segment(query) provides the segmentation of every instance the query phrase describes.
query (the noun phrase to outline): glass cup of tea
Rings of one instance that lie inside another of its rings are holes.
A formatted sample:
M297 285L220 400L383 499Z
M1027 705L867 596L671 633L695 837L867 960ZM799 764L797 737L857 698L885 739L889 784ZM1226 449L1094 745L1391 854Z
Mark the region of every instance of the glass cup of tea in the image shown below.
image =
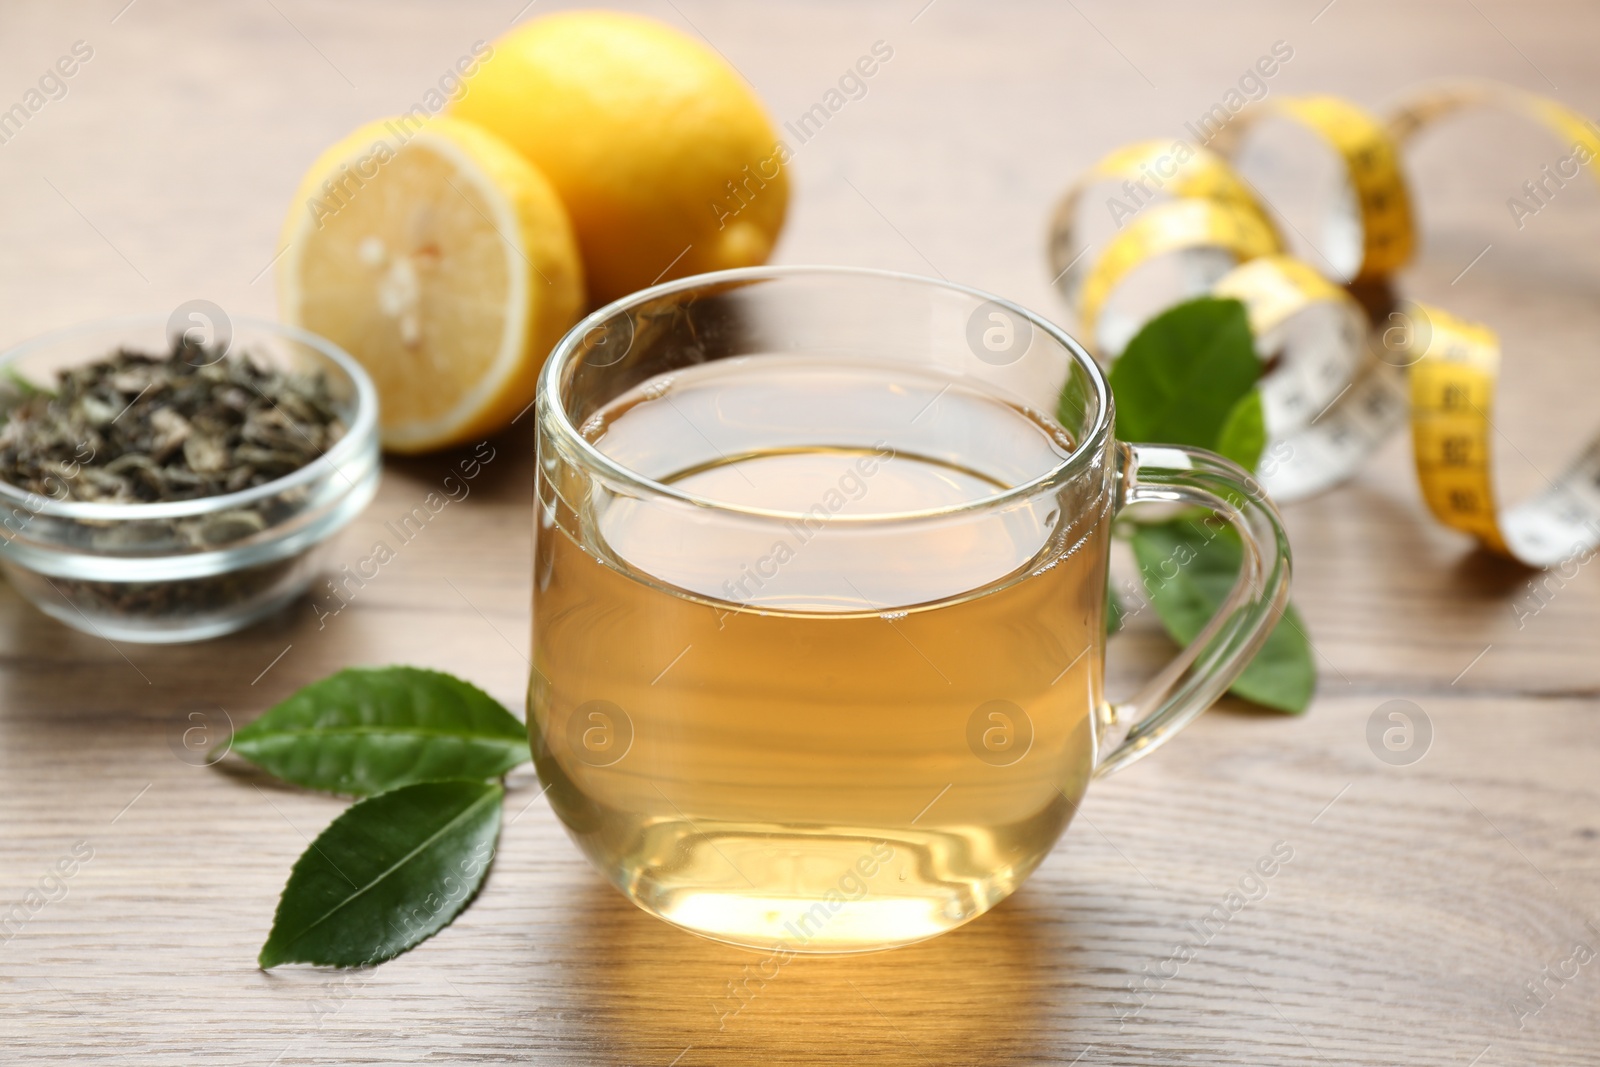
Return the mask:
M1087 351L1050 321L998 297L933 279L860 269L773 267L695 276L647 289L598 311L572 330L547 360L539 396L532 662L528 717L535 763L554 810L597 869L640 908L709 938L779 953L847 953L915 942L971 921L1013 892L1042 861L1070 821L1090 781L1146 755L1223 694L1265 639L1288 596L1290 552L1277 512L1245 470L1203 449L1118 443L1108 382ZM1107 702L1102 687L1110 530L1121 508L1142 502L1207 507L1238 530L1244 551L1239 581L1206 630L1129 701Z

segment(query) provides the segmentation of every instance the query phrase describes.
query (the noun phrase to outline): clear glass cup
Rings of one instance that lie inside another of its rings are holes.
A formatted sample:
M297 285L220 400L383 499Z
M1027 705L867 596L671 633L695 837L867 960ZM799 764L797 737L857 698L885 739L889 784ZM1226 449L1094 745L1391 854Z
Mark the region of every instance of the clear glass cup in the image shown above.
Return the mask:
M1052 849L1091 781L1147 754L1223 694L1264 640L1288 596L1290 551L1275 509L1245 470L1205 450L1116 442L1107 380L1083 348L1052 323L1005 300L949 283L880 271L794 267L733 271L672 281L605 307L574 328L548 359L538 402L533 668L527 711L535 761L555 811L596 867L637 905L692 932L777 954L866 951L924 939L974 918L1014 891ZM1129 701L1107 702L1102 690L1109 531L1119 509L1142 502L1209 507L1238 530L1245 550L1238 584L1201 636Z

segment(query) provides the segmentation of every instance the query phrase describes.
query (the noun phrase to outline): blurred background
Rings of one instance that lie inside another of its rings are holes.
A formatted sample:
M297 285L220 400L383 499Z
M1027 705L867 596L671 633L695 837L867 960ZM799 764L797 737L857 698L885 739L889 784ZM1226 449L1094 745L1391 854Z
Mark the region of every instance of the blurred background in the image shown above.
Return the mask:
M1585 76L1600 32L1600 7L1577 3L1512 4L1506 0L1311 0L1301 3L977 3L966 0L736 4L702 0L612 4L662 20L712 45L752 84L793 149L791 209L774 261L860 264L938 275L1008 296L1073 325L1044 261L1045 228L1052 206L1071 178L1112 148L1135 139L1180 137L1276 44L1293 54L1267 82L1270 94L1338 93L1378 112L1403 89L1435 77L1486 76L1555 96L1587 115L1600 106ZM94 54L1 150L1 346L91 316L165 308L202 296L238 314L275 314L271 270L283 218L299 177L321 150L364 121L412 106L477 41L491 41L513 23L568 6L552 2L336 4L267 0L224 6L161 0L94 3L12 2L0 14L0 63L12 77L0 103L9 106L79 40ZM1581 390L1600 384L1600 365L1584 351L1600 331L1600 264L1553 254L1600 238L1600 193L1584 178L1518 229L1505 201L1558 154L1546 133L1518 120L1485 113L1459 119L1421 139L1410 156L1424 249L1409 277L1409 291L1490 321L1503 332L1509 361L1556 360ZM1510 390L1499 422L1534 466L1557 465L1587 417L1578 411L1561 434L1525 430L1563 417L1561 400ZM880 40L894 55L819 132L801 144L781 125L797 120ZM1270 157L1252 172L1300 233L1316 236L1320 204L1292 204L1293 174L1274 185ZM1307 142L1286 134L1273 142L1283 160L1303 159ZM1496 247L1453 287L1449 282L1488 244Z

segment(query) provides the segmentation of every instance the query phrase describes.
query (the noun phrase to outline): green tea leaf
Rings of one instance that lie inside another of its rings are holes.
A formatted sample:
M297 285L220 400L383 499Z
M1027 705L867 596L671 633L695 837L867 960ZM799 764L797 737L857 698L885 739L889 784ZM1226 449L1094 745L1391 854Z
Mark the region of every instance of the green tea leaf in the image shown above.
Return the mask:
M1109 377L1116 404L1116 435L1122 441L1174 443L1215 449L1235 407L1253 388L1260 374L1261 364L1255 353L1245 309L1239 301L1204 297L1177 305L1153 319L1140 330L1111 369Z
M1230 592L1242 564L1242 548L1230 530L1183 520L1141 527L1133 533L1133 549L1155 612L1170 635L1182 645L1193 641ZM1292 713L1303 712L1309 704L1316 685L1316 669L1300 618L1291 605L1287 608L1264 645L1230 690L1233 694L1270 708Z
M1254 471L1265 447L1267 438L1261 395L1258 389L1251 389L1235 405L1227 416L1214 446L1214 450L1237 463L1247 471Z
M496 782L441 781L415 784L355 803L329 825L296 862L280 899L271 932L258 957L262 969L293 962L345 967L376 964L402 953L448 925L478 892L493 857L501 818L502 786Z
M416 782L454 778L479 779L498 776L530 758L526 728L499 703L474 686L447 674L407 666L376 669L348 669L302 689L235 734L232 750L280 778L310 788L359 796L376 794Z

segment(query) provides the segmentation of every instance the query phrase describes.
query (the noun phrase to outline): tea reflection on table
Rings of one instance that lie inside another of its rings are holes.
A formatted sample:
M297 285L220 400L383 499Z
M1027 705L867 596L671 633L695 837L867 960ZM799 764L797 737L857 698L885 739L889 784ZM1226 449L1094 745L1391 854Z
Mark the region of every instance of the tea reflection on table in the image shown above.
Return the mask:
M592 1048L600 1062L670 1065L846 1062L857 1064L997 1063L1031 1061L1068 1063L1085 1049L1073 1017L1105 1014L1104 995L1074 983L1080 940L1054 894L1026 887L979 919L955 931L905 948L846 956L789 956L734 948L692 935L641 912L616 893L595 885L574 891L573 920L555 954L573 969L558 1014L567 1046Z

